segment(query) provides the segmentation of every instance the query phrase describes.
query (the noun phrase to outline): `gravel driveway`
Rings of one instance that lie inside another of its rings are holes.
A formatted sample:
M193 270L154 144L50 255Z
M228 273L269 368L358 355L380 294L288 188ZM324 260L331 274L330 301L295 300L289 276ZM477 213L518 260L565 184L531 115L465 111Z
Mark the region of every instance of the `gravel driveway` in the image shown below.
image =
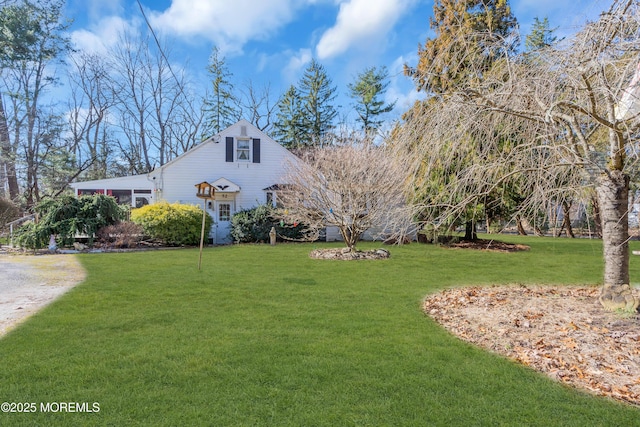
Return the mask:
M25 319L45 306L83 280L85 276L84 270L74 255L20 255L0 254L0 338Z

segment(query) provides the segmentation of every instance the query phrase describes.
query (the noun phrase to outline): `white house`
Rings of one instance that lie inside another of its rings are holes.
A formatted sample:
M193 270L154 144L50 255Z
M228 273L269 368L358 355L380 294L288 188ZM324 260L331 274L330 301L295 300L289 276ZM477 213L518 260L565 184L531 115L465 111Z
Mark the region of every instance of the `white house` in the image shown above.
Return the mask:
M297 157L246 120L242 120L148 174L117 178L71 183L76 195L100 193L112 195L121 203L130 203L134 208L161 201L203 205L203 200L197 197L195 185L204 181L213 185L215 189L215 199L206 203L207 212L213 217L214 223L209 236L216 244L230 243L231 239L229 234L231 217L236 211L266 203L275 203L286 161L298 161Z

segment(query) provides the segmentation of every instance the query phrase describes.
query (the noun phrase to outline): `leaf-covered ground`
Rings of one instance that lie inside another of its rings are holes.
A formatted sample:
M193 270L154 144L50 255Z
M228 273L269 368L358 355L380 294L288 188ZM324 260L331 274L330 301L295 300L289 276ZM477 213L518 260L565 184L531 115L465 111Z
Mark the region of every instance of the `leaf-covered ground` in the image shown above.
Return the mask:
M564 383L635 405L640 407L640 314L622 314L605 311L597 301L598 289L581 287L538 287L514 285L508 286L454 288L427 297L424 302L424 311L453 334L464 340L513 359Z

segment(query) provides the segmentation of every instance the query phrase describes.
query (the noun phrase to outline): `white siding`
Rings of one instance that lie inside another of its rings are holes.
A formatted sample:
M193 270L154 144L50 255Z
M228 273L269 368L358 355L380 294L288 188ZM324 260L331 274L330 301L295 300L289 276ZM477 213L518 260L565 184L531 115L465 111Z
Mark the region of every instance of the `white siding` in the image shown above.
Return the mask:
M241 209L250 208L266 202L266 193L263 189L276 184L283 184L284 167L287 161L298 161L297 157L244 119L148 174L107 180L90 181L71 184L74 189L105 188L105 185L116 183L124 188L143 188L152 190L153 203L163 200L172 203L176 202L203 206L203 201L197 197L195 185L204 181L212 183L222 177L240 186L240 192L230 194L232 205L232 214ZM250 161L236 161L230 162L226 161L226 137L260 139L260 163L254 163L253 143L250 144L251 154ZM215 211L208 209L209 214L215 219ZM215 232L215 224L211 231Z
M195 184L203 181L212 182L223 177L239 185L242 190L236 195L235 204L236 210L252 207L266 202L264 189L274 184L282 183L285 161L289 159L296 161L295 157L289 151L247 122L243 120L225 130L215 137L204 142L156 171L150 173L150 177L154 177L162 199L170 202L181 201L185 203L202 204L196 196ZM260 139L260 163L233 161L235 162L225 162L226 137L241 137L241 126L246 126L247 137Z

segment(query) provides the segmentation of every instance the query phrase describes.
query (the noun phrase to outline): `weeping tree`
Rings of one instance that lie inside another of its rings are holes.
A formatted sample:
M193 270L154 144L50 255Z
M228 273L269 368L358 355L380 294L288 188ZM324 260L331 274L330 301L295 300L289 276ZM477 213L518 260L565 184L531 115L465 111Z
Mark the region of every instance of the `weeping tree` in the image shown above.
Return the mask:
M512 40L509 36L517 27L517 21L512 14L507 0L435 0L430 26L435 36L426 40L425 45L419 46L417 67L405 67L405 73L413 78L419 90L425 92L432 102L463 87L467 80L482 80L483 76L501 56L501 52L513 53L517 40ZM461 218L465 225L465 240L473 240L477 239L476 226L479 213L483 210L480 206L469 204ZM473 141L473 132L467 132L464 136L465 144L481 145L483 141ZM466 162L476 162L473 150L469 150L464 156ZM444 179L452 178L455 182L455 176L447 176L446 165L441 172ZM500 44L500 51L493 48L496 43ZM485 34L492 35L489 39Z
M571 38L518 56L504 49L506 36L487 31L474 34L474 40L481 36L486 50L496 57L491 68L483 68L485 63L477 51L464 52L464 40L449 45L451 49L460 49L455 56L465 58L466 74L430 108L415 111L398 134L396 145L406 154L418 152L427 143L433 152L439 153L438 158L425 161L424 156L412 156L414 177L420 177L434 165L455 161L460 150L469 150L464 146L467 134L482 142L480 153L493 153L485 160L458 170L457 187L448 189L465 201L491 191L508 180L519 179L526 183L527 202L523 206L543 205L558 195L567 193L567 188L558 189L559 182L577 192L595 189L602 226L604 258L604 279L599 301L608 309L637 310L639 300L632 295L629 285L628 211L629 175L638 158L636 137L640 128L639 69L640 33L640 5L634 0L617 1L594 22L589 22ZM439 71L452 52L433 56L432 65L415 70L414 78L418 84ZM505 135L521 135L514 143L502 146ZM459 209L458 203L451 203L450 209ZM468 37L468 33L460 32L459 37Z
M320 231L329 225L337 227L346 245L352 253L356 251L356 246L365 232L370 231L373 237L398 238L407 231L409 222L402 186L405 177L404 168L390 153L386 147L363 143L352 140L350 144L340 145L333 144L324 148L309 149L302 154L302 161L289 162L283 181L288 183L278 194L278 201L282 204L281 215L286 224L305 224L304 237L309 240L316 240Z

